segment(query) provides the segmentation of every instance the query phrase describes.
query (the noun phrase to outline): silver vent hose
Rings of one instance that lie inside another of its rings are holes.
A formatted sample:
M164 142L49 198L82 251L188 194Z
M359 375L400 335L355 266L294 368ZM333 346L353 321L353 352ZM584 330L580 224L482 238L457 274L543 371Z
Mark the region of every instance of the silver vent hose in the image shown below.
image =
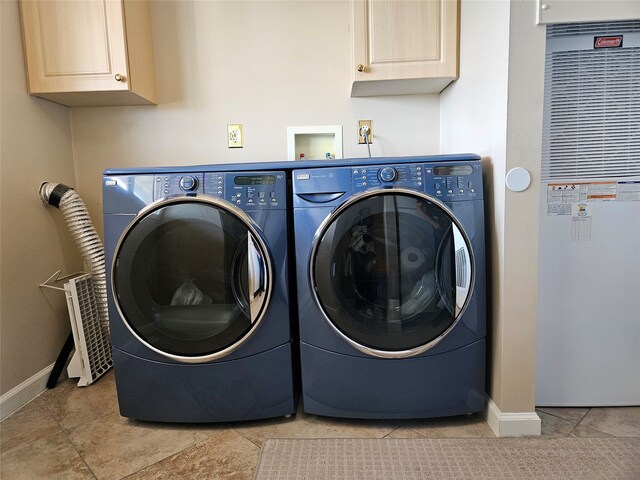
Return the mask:
M104 246L94 227L85 204L81 197L72 188L62 184L46 182L41 185L39 193L43 203L58 208L62 213L68 228L84 261L93 277L94 289L101 329L106 338L109 338L109 329Z

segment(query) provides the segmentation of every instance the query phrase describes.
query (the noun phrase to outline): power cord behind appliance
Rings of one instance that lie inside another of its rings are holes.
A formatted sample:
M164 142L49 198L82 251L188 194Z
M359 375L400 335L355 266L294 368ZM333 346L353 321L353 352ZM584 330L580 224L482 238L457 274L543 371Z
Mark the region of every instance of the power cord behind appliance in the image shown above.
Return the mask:
M371 155L370 145L369 128L367 125L363 125L360 130L360 134L365 140L366 146L367 144L368 154L369 158L372 158Z

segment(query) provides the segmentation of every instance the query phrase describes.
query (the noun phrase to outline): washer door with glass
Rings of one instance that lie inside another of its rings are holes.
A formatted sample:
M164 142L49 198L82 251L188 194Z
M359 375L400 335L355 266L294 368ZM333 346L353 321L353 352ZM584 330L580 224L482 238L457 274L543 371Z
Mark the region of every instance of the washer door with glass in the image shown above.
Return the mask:
M406 189L391 189L365 192L353 197L335 210L323 223L316 236L312 250L310 270L312 289L318 303L330 324L339 335L360 351L379 357L398 358L413 356L432 348L455 326L468 304L473 290L474 272L473 256L468 237L448 207L430 196Z
M226 201L206 196L178 197L157 202L143 210L122 235L114 256L112 282L116 306L126 325L137 338L152 350L174 360L193 363L209 361L226 356L248 340L261 322L271 295L272 266L266 245L255 224L246 213Z

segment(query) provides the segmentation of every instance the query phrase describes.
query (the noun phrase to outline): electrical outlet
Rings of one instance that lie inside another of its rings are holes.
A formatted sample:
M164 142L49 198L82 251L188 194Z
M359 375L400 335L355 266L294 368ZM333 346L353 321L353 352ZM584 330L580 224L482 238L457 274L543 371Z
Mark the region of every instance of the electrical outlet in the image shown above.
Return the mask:
M227 124L228 132L228 148L243 148L243 143L242 124Z
M368 143L371 144L373 139L372 128L372 120L358 120L358 144L366 144L367 142L363 133L364 133L365 129L367 130Z

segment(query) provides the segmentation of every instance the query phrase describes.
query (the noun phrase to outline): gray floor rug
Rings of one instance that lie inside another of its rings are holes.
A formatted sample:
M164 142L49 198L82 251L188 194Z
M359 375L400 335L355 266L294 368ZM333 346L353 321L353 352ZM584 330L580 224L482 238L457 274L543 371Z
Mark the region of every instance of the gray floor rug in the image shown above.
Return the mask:
M263 445L254 480L357 479L367 480L462 479L532 479L593 480L597 479L640 480L640 438L498 438L494 439L268 439Z

